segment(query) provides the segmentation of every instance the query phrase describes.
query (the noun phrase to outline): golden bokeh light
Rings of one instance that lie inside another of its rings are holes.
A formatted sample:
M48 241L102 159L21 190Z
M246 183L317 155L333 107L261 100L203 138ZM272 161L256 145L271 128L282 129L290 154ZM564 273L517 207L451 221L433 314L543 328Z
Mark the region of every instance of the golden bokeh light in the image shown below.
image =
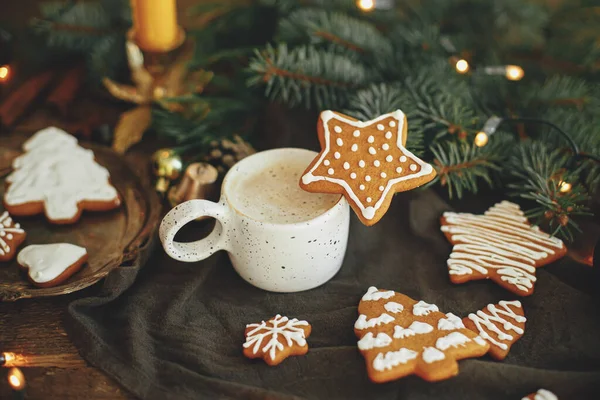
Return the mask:
M477 133L474 140L474 144L479 147L484 147L488 142L489 138L486 132L481 131Z

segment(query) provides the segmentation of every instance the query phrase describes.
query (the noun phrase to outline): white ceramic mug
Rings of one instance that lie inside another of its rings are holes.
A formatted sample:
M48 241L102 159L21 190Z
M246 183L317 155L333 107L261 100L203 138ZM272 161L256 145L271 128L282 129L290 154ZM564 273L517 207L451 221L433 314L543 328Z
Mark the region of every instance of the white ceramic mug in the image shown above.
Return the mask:
M349 228L349 206L344 197L334 198L329 209L310 219L290 223L272 222L267 218L250 217L241 211L244 204L252 206L253 198L240 200L240 194L234 192L245 179L256 178L255 171L263 169L266 175L265 165L285 165L293 159L306 167L316 155L313 151L301 149L286 148L265 151L249 156L233 166L224 179L221 198L218 203L202 200L191 200L176 206L164 217L159 230L160 239L167 254L178 261L193 262L203 260L220 250L226 250L235 269L242 278L251 284L262 289L277 292L295 292L310 289L321 285L333 277L341 267L346 250ZM208 237L191 243L174 242L174 236L185 224L203 216L215 217L216 221L214 230ZM290 185L299 185L295 180ZM303 170L298 172L298 179Z

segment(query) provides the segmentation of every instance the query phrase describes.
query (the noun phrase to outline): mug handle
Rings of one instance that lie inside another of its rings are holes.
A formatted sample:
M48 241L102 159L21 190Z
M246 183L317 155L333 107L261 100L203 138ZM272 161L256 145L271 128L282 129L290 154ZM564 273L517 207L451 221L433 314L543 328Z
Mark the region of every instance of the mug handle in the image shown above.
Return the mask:
M227 250L225 245L227 232L224 227L224 223L229 219L229 211L224 205L205 200L198 200L196 199L187 201L175 207L165 215L161 223L159 230L159 236L165 251L169 256L177 260L185 262L194 262L203 260L220 250ZM174 238L176 234L185 224L203 216L212 217L216 219L215 227L208 237L192 242L185 243L181 242L175 242Z

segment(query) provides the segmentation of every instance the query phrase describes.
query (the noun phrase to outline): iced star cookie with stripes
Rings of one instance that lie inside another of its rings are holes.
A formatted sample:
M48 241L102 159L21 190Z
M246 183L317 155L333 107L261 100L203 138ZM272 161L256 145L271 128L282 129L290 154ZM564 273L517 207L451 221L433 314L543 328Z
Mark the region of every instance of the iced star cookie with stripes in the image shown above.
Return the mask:
M503 201L488 209L482 216L466 213L445 212L441 219L441 230L454 246L447 263L451 282L459 284L474 280L490 279L506 289L518 295L527 296L533 293L536 280L536 269L563 257L567 251L566 247L560 239L551 236L530 224L518 205L507 201Z
M395 193L410 190L428 183L437 175L431 165L421 160L405 148L407 137L407 122L403 111L397 110L368 121L359 121L349 116L333 111L322 111L317 125L321 151L308 167L301 178L300 185L306 192L343 194L359 218L365 225L370 226L378 222L387 211Z
M457 374L459 370L457 360L482 356L488 352L490 345L475 332L466 328L461 319L452 313L443 314L435 304L430 304L424 301L418 301L397 292L370 287L363 296L358 307L359 316L354 325L354 330L359 340L357 346L365 359L368 377L374 382L381 383L390 381L414 374L428 381L437 381L449 378Z

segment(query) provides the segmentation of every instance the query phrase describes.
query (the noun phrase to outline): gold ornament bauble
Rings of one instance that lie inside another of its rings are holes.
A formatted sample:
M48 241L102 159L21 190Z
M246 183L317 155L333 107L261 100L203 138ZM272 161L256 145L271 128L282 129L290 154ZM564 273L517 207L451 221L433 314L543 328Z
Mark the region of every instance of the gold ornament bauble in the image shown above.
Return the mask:
M180 175L183 168L183 163L179 154L172 149L164 148L156 151L152 157L152 162L153 172L158 179L154 188L160 193L165 193L168 189L172 181L176 180Z

